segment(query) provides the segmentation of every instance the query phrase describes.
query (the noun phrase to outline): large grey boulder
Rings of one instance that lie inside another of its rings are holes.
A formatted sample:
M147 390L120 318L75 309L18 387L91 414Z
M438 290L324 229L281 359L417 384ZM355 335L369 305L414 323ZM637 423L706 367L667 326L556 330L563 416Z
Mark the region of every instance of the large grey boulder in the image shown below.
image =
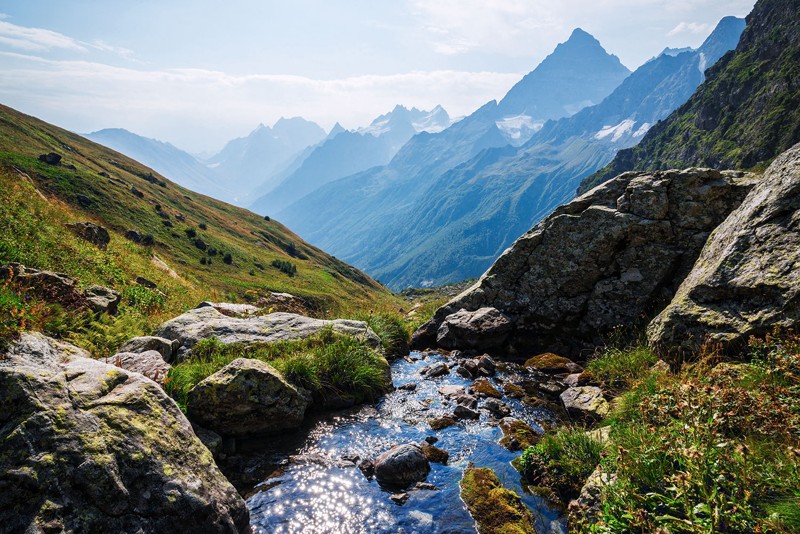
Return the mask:
M216 466L210 453L195 435L189 423L173 400L155 383L141 375L87 358L84 351L37 334L24 334L0 360L0 524L5 532L247 532L249 519L246 504Z
M331 328L334 332L350 335L364 340L375 349L382 345L376 334L363 321L343 320L322 320L289 313L276 313L260 316L237 317L226 315L210 304L189 311L160 325L153 334L157 336L180 342L179 354L183 354L203 339L214 338L225 344L241 343L245 345L259 343L301 339L309 337L327 328Z
M752 335L764 335L776 327L793 328L800 322L800 145L797 145L774 160L758 184L735 211L712 233L690 273L683 282L672 301L648 326L648 337L652 344L668 349L679 347L690 350L696 349L705 339L732 347L740 346Z
M445 317L437 331L437 345L446 348L461 348L488 349L502 345L512 328L511 320L494 307L484 307L474 311L469 311L462 309Z
M604 334L617 325L634 323L663 309L693 265L709 234L745 198L755 178L741 173L697 169L646 173L625 173L563 206L516 241L472 287L438 310L432 320L414 335L415 346L434 344L440 327L448 316L462 309L471 311L491 306L509 318L514 327L508 335L505 349L520 356L533 352L556 351L571 356L598 343Z
M304 389L290 384L278 371L268 364L259 360L239 358L197 384L189 393L187 414L192 421L221 435L235 437L272 434L299 428L302 424L305 412L311 402L311 395Z
M379 456L374 463L374 475L379 482L396 486L405 487L413 483L425 480L430 469L430 464L421 447L416 444L401 444L393 447Z
M178 350L179 344L178 340L171 340L156 336L139 336L131 339L120 347L119 352L124 352L141 353L154 350L159 352L166 363L171 363Z

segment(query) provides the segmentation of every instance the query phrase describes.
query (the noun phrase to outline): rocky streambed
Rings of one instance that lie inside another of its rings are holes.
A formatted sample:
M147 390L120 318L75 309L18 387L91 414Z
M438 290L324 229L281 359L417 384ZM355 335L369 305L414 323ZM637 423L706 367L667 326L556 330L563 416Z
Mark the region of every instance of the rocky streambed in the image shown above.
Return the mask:
M248 444L251 453L274 462L270 473L250 491L247 503L254 532L267 533L314 532L476 533L476 525L460 495L459 483L468 464L491 468L504 486L520 495L524 504L532 511L537 532L566 532L559 510L551 508L544 499L524 492L512 461L521 454L521 445L508 438L504 441L513 451L500 444L504 436L500 421L507 428L512 419L524 422L539 434L556 422L557 403L548 404L547 389L551 386L547 376L514 364L498 364L496 372L478 369L478 374L492 374L477 381L458 367L469 367L478 360L466 360L456 351L451 355L446 352L415 352L391 364L395 390L375 404L323 415L309 421L302 430L277 442L274 438ZM371 461L397 444L423 444L431 464L427 477L405 488L376 479ZM454 412L461 414L452 425L439 429Z

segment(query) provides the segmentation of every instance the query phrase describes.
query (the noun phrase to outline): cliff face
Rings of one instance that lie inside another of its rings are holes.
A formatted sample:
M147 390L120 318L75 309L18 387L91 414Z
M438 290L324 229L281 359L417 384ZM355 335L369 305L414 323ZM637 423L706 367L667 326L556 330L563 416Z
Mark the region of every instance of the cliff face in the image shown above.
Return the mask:
M513 329L506 339L505 351L516 352L554 350L573 355L600 342L602 336L618 325L635 323L656 313L667 304L696 259L709 234L745 197L753 180L751 175L700 169L652 173L626 173L562 207L515 242L495 263L477 284L437 311L436 316L415 335L417 345L434 345L445 318L461 309L495 308L510 319Z
M580 194L624 171L695 166L748 169L765 164L800 140L800 0L760 0L747 18L747 26L735 51L729 53L706 72L706 80L689 100L663 121L656 124L636 147L620 151L609 165L583 181L579 189Z

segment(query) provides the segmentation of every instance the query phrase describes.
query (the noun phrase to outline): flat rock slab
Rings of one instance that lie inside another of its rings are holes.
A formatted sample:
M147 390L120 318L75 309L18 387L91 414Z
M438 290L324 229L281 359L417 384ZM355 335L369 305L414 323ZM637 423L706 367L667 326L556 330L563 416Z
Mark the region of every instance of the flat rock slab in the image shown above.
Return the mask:
M335 332L352 336L365 340L371 346L378 349L381 345L380 339L363 321L343 320L322 320L289 313L274 313L262 316L232 317L224 314L211 305L194 309L164 323L157 328L153 335L180 342L179 354L183 355L202 339L215 338L222 343L227 344L241 343L246 344L265 343L301 339L310 337L329 327Z

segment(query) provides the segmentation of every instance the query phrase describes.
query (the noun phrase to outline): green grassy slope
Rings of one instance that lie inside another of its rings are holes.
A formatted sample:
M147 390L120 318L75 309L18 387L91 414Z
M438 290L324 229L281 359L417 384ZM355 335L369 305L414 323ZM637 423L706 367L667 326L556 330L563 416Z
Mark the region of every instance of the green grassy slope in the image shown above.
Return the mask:
M30 267L64 272L79 279L81 286L97 283L117 289L127 296L123 303L134 304L155 296L144 296L134 281L138 275L156 282L167 298L145 313L151 323L183 311L203 300L253 301L268 291L288 292L307 299L319 315L328 316L360 310L394 308L401 301L363 273L303 241L280 223L182 188L135 161L77 135L0 105L0 264L16 260ZM102 251L74 236L63 224L76 221L92 221L107 228L112 237L107 251ZM130 229L155 238L151 246L131 242L123 236ZM63 156L60 165L49 165L38 160L39 155L50 151ZM297 269L292 276L272 265L275 260L292 263ZM207 245L204 251L198 248L197 238ZM142 197L131 192L134 187Z
M687 102L666 119L654 126L636 147L620 151L611 163L582 182L579 194L623 172L631 170L648 170L694 166L746 169L765 167L774 157L800 141L800 8L800 0L760 0L747 18L747 26L735 51L728 54L706 72L707 79Z

